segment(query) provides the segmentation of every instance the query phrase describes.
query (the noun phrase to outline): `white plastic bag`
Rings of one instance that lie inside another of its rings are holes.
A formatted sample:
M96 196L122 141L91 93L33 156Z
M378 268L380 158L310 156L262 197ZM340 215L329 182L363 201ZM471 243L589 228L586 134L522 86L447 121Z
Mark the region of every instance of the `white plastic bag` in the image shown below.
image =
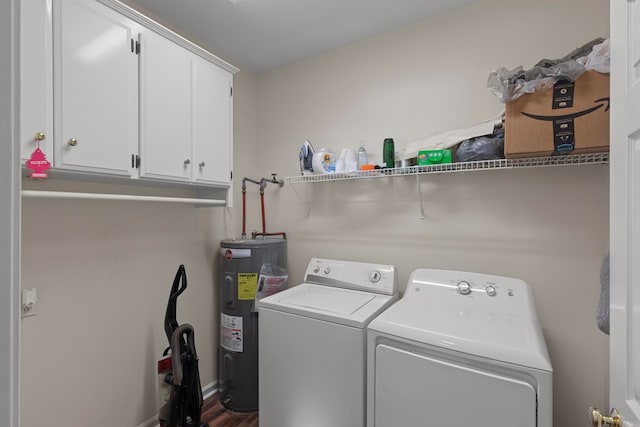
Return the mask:
M287 271L275 264L265 263L261 267L256 291L254 307L257 307L257 302L261 299L279 292L285 289L287 285L288 275Z

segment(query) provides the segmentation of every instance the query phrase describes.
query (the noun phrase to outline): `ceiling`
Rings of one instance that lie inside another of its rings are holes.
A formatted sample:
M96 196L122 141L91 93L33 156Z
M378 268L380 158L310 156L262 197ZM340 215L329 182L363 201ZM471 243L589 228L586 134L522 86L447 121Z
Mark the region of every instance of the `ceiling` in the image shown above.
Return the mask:
M476 0L177 0L129 0L180 30L183 35L203 44L217 55L242 69L249 69L255 72L262 72L366 38L470 3Z

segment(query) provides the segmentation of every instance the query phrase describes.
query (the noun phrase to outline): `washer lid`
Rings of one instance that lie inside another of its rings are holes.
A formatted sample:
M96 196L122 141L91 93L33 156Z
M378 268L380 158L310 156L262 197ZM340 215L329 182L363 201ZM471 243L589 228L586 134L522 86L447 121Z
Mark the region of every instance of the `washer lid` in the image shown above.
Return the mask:
M392 296L307 283L304 283L260 300L258 305L260 310L267 309L290 313L355 327L363 328L381 311L397 299L397 295Z

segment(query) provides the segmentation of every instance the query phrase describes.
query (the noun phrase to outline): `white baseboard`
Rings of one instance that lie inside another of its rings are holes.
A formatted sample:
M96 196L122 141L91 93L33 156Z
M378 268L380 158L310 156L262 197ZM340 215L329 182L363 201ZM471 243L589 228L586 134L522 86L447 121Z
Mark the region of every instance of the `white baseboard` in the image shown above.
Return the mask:
M205 400L214 395L218 390L218 381L214 381L202 387L203 400ZM158 418L156 413L153 417L139 425L136 427L159 427Z
M157 414L154 417L138 425L137 427L157 427L159 426Z
M218 381L216 380L202 387L203 400L204 399L205 400L212 396L218 391Z

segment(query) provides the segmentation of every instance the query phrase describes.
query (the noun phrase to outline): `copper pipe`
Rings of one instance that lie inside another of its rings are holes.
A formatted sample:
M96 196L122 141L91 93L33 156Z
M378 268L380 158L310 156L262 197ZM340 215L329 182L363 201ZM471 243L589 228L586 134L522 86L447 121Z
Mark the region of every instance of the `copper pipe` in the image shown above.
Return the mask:
M244 239L246 238L246 186L243 181L242 192L242 231L241 238Z
M260 199L261 197L261 205L262 225L262 232L265 233L266 233L266 224L265 209L264 196L264 192L261 188Z
M255 239L255 236L282 235L284 236L284 233L266 233L266 218L264 196L264 190L269 182L277 184L281 187L284 185L284 180L277 180L277 174L272 174L272 178L270 179L263 178L258 181L245 177L242 181L242 191L243 195L242 206L242 239L246 239L246 181L259 185L261 204L262 233L252 232L252 239Z

